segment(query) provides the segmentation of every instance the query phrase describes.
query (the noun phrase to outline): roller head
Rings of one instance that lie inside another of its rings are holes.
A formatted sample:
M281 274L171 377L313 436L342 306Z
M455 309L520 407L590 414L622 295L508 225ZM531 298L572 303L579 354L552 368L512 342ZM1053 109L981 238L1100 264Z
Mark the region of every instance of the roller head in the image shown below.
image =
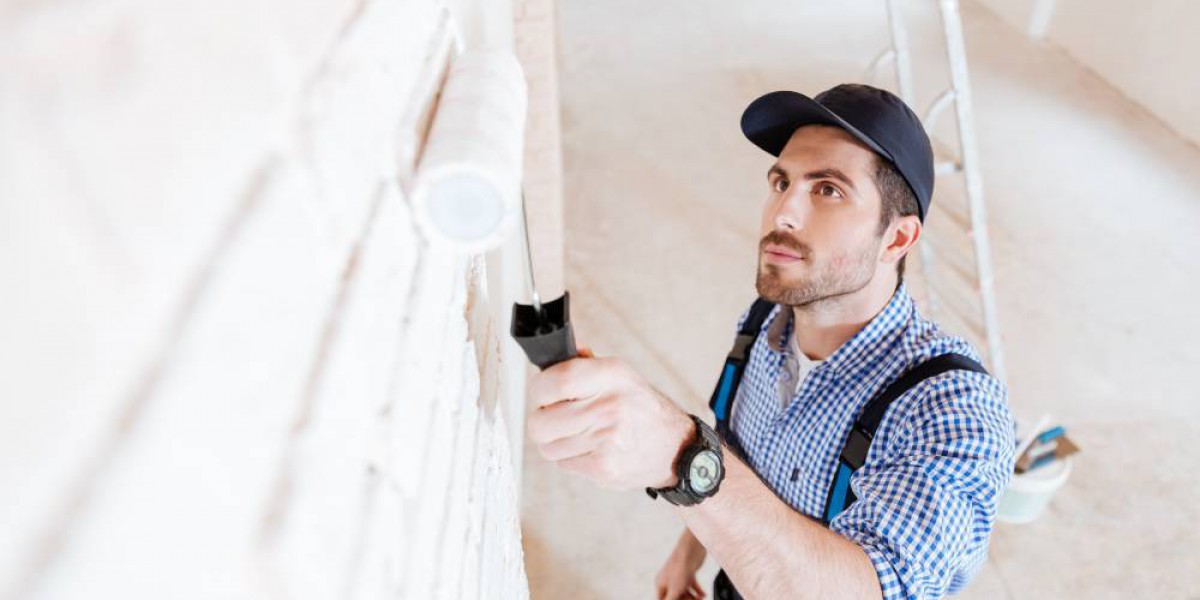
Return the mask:
M482 252L498 245L514 230L515 216L512 208L497 184L467 169L451 173L443 173L417 195L415 219L426 238L432 243L453 246L465 252Z
M465 252L482 252L497 246L514 231L519 215L526 104L526 83L519 63L511 52L502 50L467 51L455 59L443 88L413 187L412 204L414 218L424 238L432 244L448 245Z

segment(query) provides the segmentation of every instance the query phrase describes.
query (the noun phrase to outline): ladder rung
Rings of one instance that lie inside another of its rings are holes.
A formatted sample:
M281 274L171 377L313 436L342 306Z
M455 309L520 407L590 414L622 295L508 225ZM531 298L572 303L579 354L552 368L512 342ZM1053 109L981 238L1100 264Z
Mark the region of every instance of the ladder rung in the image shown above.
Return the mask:
M981 317L980 307L977 300L978 289L973 281L953 281L949 278L940 278L931 287L936 291L938 298L942 301L940 305L944 312L955 312L961 315L977 314Z
M960 231L966 234L967 239L971 237L971 229L970 218L967 207L964 202L954 201L958 199L946 197L944 194L938 199L942 201L933 204L937 207L936 214L945 215L952 223L956 227L956 231Z
M942 161L935 164L935 176L942 176L955 174L962 172L962 166L960 162L950 160L946 161Z
M964 254L959 252L940 252L934 255L937 262L936 267L948 267L951 272L958 276L960 281L970 283L977 287L977 278L974 265L964 260ZM935 252L939 249L935 243L933 246Z

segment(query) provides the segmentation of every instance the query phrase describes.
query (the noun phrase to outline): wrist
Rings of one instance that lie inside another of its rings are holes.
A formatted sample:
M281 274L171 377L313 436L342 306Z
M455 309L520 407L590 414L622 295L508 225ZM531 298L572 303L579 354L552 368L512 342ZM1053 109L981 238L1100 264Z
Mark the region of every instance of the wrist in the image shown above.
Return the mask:
M681 450L676 457L674 467L677 477L670 479L663 477L663 484L658 489L647 487L646 492L653 500L661 496L669 503L679 506L693 506L716 494L724 475L721 444L718 434L700 418L693 415L686 415L692 421L694 434L681 433L677 438L680 442Z
M670 463L667 467L667 473L665 477L656 488L668 488L676 486L679 482L677 472L678 462L684 450L695 441L697 436L694 423L688 414L679 411L672 433L668 437L674 449Z

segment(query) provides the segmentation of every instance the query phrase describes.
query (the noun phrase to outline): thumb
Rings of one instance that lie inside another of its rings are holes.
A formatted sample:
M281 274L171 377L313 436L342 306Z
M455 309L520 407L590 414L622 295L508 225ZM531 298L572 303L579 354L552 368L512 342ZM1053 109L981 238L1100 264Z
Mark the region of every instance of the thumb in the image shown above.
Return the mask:
M666 592L663 598L666 600L679 600L681 596L686 593L686 588L681 587L677 582L672 582L667 585Z

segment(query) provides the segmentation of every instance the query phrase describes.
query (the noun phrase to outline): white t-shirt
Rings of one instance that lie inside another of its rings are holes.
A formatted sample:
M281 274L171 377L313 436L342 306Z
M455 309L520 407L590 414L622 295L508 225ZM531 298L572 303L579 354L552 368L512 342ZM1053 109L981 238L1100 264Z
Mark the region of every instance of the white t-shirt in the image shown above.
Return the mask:
M784 372L780 379L779 397L781 409L785 409L789 405L805 379L809 373L823 362L813 360L807 357L799 347L798 338L793 330L788 343L788 355L784 362Z

